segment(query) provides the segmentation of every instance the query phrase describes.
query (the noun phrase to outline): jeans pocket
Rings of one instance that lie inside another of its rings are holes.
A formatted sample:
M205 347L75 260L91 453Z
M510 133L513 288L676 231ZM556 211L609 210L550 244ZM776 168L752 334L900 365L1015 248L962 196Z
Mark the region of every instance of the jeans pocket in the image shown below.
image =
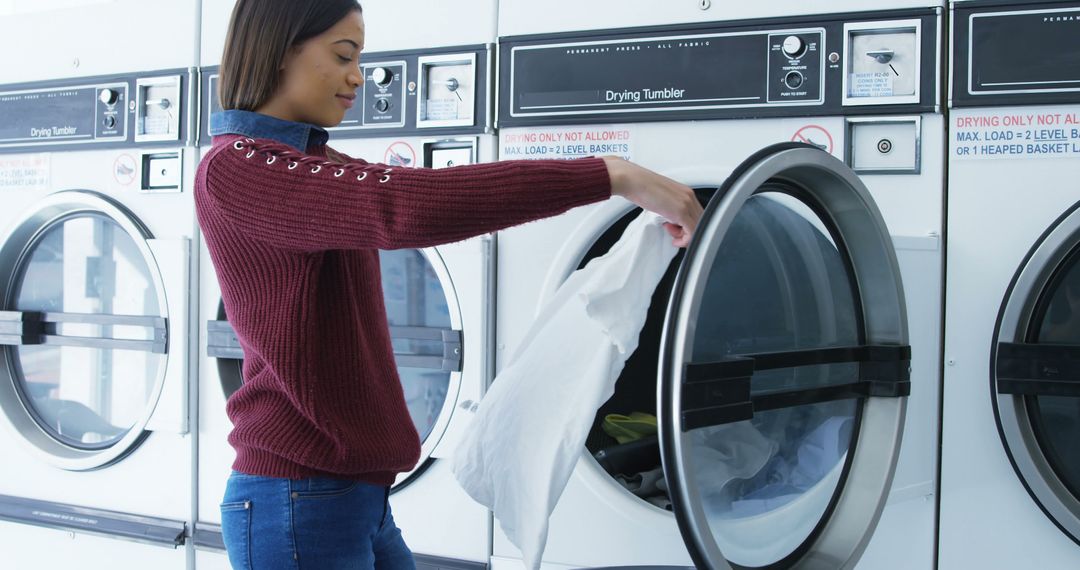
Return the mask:
M347 494L359 486L361 482L349 480L318 477L301 480L294 483L292 496L296 499L309 499L339 497Z
M235 570L251 570L251 517L252 501L239 501L223 503L220 505L223 541L225 545L230 564Z
M337 480L314 479L293 481L293 499L291 503L292 534L301 568L373 568L373 541L379 530L383 508L383 491L379 487L365 483L344 482Z

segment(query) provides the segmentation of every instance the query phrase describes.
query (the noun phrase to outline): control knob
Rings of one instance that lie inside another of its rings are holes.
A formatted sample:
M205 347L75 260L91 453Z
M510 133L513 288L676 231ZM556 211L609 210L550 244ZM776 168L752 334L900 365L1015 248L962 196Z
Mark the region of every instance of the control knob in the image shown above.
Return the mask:
M786 37L782 45L782 52L790 58L799 58L806 50L806 45L803 39L793 35Z
M378 86L385 87L391 83L393 79L393 74L387 67L377 67L372 70L372 79Z
M118 101L119 97L119 93L113 89L105 88L100 91L99 96L99 100L104 104L108 106L112 106Z

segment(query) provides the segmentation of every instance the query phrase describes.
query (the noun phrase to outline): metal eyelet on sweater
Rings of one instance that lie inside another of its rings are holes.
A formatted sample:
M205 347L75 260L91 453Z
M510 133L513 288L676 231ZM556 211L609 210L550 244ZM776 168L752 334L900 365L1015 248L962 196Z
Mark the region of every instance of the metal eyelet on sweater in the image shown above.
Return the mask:
M359 181L363 181L368 176L368 172L364 171L366 172L362 172L359 176L358 174L357 179Z
M339 169L333 173L335 177L340 177L345 171L343 168L341 169Z
M253 150L249 150L245 157L247 158L251 158L255 153L256 152L252 149Z
M237 150L243 150L243 142L238 140L234 142L233 147Z
M317 173L322 170L322 165L316 165L311 169L311 173L313 174Z
M245 141L252 143L254 142L254 139L245 137Z
M267 163L268 165L273 164L276 160L276 155L270 155L267 159Z
M294 162L290 162L287 167L288 167L289 170L293 170L294 169L298 166L298 163Z
M390 176L388 175L384 175L379 181L380 183L384 183L388 181L390 178Z

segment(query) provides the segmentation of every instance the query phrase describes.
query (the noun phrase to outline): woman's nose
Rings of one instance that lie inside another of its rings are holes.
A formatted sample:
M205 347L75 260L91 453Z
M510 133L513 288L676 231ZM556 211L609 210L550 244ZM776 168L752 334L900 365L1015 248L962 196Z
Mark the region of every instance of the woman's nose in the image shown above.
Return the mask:
M355 88L359 88L364 83L363 72L359 68L356 72L350 73L348 78L349 84Z

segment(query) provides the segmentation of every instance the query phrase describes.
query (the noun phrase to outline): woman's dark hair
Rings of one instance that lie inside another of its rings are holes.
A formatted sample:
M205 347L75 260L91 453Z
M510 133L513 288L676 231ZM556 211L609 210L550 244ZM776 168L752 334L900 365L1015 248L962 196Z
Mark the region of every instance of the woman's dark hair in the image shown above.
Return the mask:
M218 96L223 109L255 110L268 101L276 91L280 80L280 69L288 49L324 32L353 11L363 11L358 0L238 0L231 16L219 73Z

